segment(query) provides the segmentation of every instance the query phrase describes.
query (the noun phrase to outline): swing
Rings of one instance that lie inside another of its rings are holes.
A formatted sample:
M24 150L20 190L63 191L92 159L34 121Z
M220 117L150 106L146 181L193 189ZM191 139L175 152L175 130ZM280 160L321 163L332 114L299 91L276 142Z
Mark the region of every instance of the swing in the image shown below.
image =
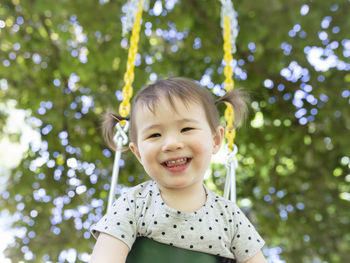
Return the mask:
M183 249L160 243L144 237L139 237L136 240L126 260L127 263L146 262L158 263L162 262L173 263L177 262L190 263L206 263L235 262L235 261L210 254ZM124 75L124 86L122 90L123 100L119 108L119 115L124 118L128 116L131 108L130 101L133 91L132 85L134 78L135 57L137 53L143 6L144 0L132 0L133 4L138 1L138 10L134 5L128 20L134 20L130 40L130 46L128 56L126 71ZM234 88L233 77L232 79L233 72L229 62L232 60L232 53L236 51L234 43L237 33L236 28L237 24L231 0L220 0L222 7L221 11L224 43L224 60L226 64L224 70L226 91L230 91ZM227 171L224 192L224 197L229 199L229 194L231 201L236 202L235 175L235 170L238 164L236 158L237 148L234 143L234 139L236 134L233 125L234 113L232 108L228 103L224 114L227 125L225 135L227 141L226 148L228 152L226 163ZM115 189L117 184L119 172L119 163L121 155L121 150L128 142L127 132L129 125L128 121L124 120L116 125L116 133L113 139L117 146L114 162L111 184L108 201L107 212L111 209L115 197ZM124 27L123 33L127 32L128 28Z
M214 255L183 249L168 245L160 243L150 239L144 237L140 237L136 239L136 240L132 248L127 257L126 263L131 263L144 262L161 263L165 262L170 263L186 262L197 263L220 263L225 258L218 257Z

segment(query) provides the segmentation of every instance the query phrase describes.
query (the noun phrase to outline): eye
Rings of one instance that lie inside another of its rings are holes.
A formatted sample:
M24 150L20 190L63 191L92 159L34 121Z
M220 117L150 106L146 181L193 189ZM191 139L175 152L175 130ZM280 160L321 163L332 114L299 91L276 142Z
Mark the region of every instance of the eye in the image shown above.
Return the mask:
M158 133L153 133L155 134L151 134L151 135L147 137L150 138L154 138L162 136Z
M186 127L186 128L181 129L181 132L185 132L195 129L191 127Z

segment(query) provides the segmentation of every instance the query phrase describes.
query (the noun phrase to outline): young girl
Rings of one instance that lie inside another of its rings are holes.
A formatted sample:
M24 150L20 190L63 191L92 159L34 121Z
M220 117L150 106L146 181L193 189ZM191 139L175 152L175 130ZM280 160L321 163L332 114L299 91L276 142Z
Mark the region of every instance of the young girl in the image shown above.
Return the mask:
M215 194L204 185L203 178L213 154L219 151L223 139L224 129L220 124L219 115L215 105L220 102L230 103L234 108L236 123L241 121L246 110L246 106L240 91L230 91L215 102L209 91L191 80L180 78L164 79L144 88L135 96L130 113L130 148L152 180L145 182L130 189L116 200L111 211L102 218L91 230L97 241L92 254L91 262L125 262L128 253L137 237L146 237L162 243L185 249L193 250L233 259L239 262L259 263L266 262L260 250L264 244L263 240L236 204ZM105 125L107 142L113 147L114 125L122 118L110 113Z

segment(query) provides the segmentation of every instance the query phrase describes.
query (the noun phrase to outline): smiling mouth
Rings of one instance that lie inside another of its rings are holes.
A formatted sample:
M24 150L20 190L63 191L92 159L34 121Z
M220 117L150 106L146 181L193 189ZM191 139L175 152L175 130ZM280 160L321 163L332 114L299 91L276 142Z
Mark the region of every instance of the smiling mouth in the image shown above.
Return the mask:
M180 167L186 165L190 162L192 158L183 157L185 158L181 158L169 160L162 163L163 166L170 168Z

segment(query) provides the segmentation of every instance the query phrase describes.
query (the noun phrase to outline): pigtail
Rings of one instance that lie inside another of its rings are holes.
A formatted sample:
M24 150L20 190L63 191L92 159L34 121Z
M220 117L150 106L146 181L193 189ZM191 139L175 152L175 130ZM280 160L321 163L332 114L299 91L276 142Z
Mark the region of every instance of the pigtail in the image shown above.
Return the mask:
M103 116L103 123L102 125L103 137L105 141L109 148L115 151L116 149L116 145L113 139L115 135L115 125L121 121L124 120L128 120L128 118L121 117L113 113L112 111L108 110Z
M217 104L223 102L228 103L232 106L234 113L234 122L233 124L235 128L236 128L240 127L245 120L247 116L248 111L248 107L247 105L249 101L249 98L248 93L241 89L233 89L233 90L226 92L222 97L217 100L216 100L215 104Z

